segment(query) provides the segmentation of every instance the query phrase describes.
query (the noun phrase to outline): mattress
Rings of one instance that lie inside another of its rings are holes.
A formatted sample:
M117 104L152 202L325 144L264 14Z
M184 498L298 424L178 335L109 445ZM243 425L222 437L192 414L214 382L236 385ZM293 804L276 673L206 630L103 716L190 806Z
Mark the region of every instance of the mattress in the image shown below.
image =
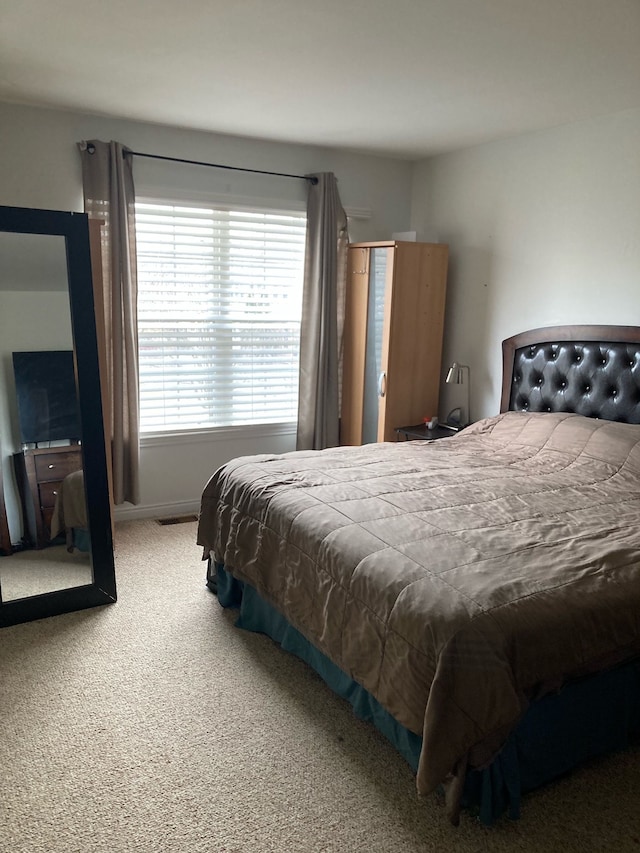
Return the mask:
M640 653L640 427L571 415L506 412L441 441L393 443L237 458L216 472L203 492L197 541L236 578L247 583L332 662L370 693L402 726L422 737L416 787L424 795L443 783L456 792L469 768L488 765L532 702L570 679L606 668Z

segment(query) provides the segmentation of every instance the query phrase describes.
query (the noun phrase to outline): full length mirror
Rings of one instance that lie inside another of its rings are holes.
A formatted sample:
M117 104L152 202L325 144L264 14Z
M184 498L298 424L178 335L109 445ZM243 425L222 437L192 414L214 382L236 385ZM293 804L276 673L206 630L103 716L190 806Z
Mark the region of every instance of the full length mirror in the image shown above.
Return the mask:
M82 214L0 207L0 555L0 626L116 600L106 459L87 218Z

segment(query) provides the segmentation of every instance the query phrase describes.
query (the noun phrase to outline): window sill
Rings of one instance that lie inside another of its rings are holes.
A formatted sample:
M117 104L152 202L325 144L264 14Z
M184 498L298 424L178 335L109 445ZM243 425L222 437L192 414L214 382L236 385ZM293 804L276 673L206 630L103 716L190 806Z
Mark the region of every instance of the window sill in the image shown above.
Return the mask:
M249 440L266 436L294 435L297 431L295 422L242 425L219 427L207 429L177 430L141 433L140 442L141 447L199 443L210 443L214 441L226 441L242 439Z

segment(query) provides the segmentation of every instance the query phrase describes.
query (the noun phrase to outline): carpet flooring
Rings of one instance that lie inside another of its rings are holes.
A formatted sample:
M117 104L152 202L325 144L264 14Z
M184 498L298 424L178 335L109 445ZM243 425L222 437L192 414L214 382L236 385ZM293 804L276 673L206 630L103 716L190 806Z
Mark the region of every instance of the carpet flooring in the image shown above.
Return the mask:
M204 568L195 540L195 522L163 526L151 521L128 521L116 526L116 566L119 596L118 603L0 630L0 852L5 853L70 853L156 851L163 853L317 853L331 851L386 853L469 853L513 851L640 851L640 746L596 762L526 797L520 822L504 819L488 830L466 814L457 829L448 824L438 797L417 798L411 769L373 727L356 719L349 705L333 695L312 671L266 638L234 628L234 612L222 610L204 585Z
M0 580L3 600L8 601L91 583L93 575L89 554L75 549L71 553L63 543L39 550L31 549L18 552L0 559Z

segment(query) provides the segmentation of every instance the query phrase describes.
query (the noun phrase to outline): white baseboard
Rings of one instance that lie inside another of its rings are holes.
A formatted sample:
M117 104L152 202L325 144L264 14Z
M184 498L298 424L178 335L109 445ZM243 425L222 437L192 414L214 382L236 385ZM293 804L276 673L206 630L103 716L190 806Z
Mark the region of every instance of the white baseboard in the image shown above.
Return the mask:
M135 505L121 505L114 508L114 517L115 521L143 519L151 518L153 519L193 514L198 514L200 509L200 501L185 501L163 504Z

